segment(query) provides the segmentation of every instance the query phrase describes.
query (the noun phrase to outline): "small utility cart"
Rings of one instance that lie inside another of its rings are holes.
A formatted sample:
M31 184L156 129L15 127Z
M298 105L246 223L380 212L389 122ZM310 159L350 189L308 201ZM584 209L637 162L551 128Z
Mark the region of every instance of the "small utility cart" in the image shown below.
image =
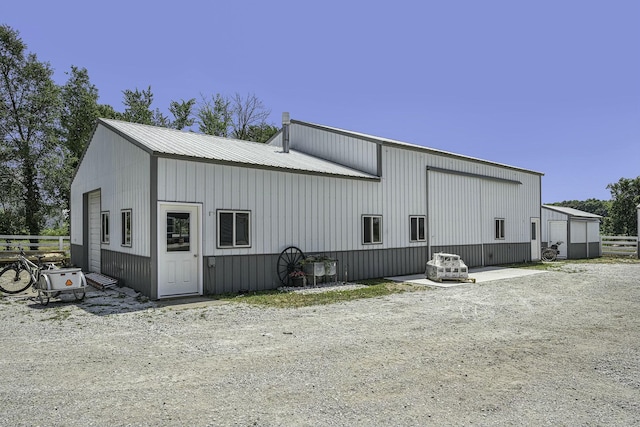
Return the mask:
M38 293L38 299L42 305L47 305L51 297L56 297L62 293L72 293L77 301L84 299L85 295L85 291L87 284L86 279L80 268L65 268L61 269L57 269L41 270L39 279L34 286Z

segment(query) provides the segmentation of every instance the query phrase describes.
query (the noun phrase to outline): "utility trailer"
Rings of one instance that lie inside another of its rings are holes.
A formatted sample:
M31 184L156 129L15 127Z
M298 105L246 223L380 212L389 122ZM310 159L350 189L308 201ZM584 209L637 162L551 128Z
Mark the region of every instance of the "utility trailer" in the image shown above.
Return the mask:
M42 270L38 281L34 286L38 293L38 299L42 305L47 305L51 297L56 297L62 293L72 293L77 301L81 301L85 296L85 292L87 284L85 276L80 268L66 268L62 269L56 269Z

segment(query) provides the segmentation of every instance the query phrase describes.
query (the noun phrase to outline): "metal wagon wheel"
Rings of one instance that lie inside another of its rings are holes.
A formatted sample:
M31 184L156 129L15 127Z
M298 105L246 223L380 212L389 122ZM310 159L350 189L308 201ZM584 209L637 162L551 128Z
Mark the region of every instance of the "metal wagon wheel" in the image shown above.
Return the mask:
M542 251L541 257L542 261L549 262L555 261L557 257L557 253L554 249L548 248L547 248Z
M305 257L304 253L299 248L291 246L283 250L280 255L277 262L277 271L279 279L284 286L289 286L291 281L290 273L300 268L300 263Z

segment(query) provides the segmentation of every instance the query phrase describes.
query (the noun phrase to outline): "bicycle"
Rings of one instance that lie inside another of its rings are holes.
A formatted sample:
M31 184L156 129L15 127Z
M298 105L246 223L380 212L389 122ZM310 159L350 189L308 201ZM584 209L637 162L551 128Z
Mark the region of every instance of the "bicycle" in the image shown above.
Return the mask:
M43 271L60 272L66 271L58 269L53 263L42 264L42 256L38 256L38 265L28 259L25 254L23 249L19 247L20 251L17 260L0 271L0 291L9 294L16 294L25 291L30 285L38 294L38 299L42 305L47 305L49 301L50 297L56 297L62 292L58 291L51 291L50 281L46 274L42 274ZM72 289L75 299L79 301L85 298L85 291L84 287Z
M558 248L562 243L565 243L562 241L558 241L550 246L543 249L541 256L542 260L543 261L547 262L551 262L556 260L559 253L560 252Z
M10 294L16 294L25 291L28 287L33 285L39 278L40 271L43 267L40 256L38 259L38 266L26 257L22 248L19 248L20 252L16 261L10 264L0 271L0 290L5 293ZM50 265L48 268L52 268Z

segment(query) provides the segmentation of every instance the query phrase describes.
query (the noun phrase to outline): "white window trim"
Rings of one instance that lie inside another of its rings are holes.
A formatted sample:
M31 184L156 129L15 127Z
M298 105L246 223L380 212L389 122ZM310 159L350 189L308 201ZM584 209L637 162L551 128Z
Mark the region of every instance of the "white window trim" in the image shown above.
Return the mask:
M222 249L247 248L251 248L252 237L251 239L252 231L252 226L251 211L247 210L218 210L216 215L217 223L216 222L217 230L217 248ZM233 229L232 234L233 244L229 246L230 245L221 245L220 239L221 237L220 228L220 214L233 214ZM236 244L237 237L236 236L236 229L237 223L236 218L236 214L240 213L248 214L248 244L244 245L240 245Z
M382 215L362 215L361 223L362 223L361 229L362 231L362 245L368 245L383 244L383 219ZM372 219L371 223L371 227L370 234L372 241L370 242L365 242L365 231L364 229L365 225L365 221L366 217ZM379 233L380 241L373 241L374 232L374 218L378 218L380 223L380 228Z
M121 221L121 246L126 247L132 247L133 228L132 219L132 209L122 209L120 217ZM127 239L127 235L125 227L126 227L126 218L127 214L129 217L129 228L128 242Z
M494 221L494 236L495 240L505 240L506 232L506 222L504 218L495 218Z
M110 233L111 229L110 212L108 211L105 211L101 212L101 243L104 244L109 244L110 242ZM105 217L107 221L106 234L105 232Z
M409 238L410 242L426 242L426 216L422 215L411 215L409 218ZM416 225L418 226L416 230L417 239L412 239L412 222L413 218L417 220ZM424 221L423 222L424 237L421 239L419 235L419 230L420 220Z

